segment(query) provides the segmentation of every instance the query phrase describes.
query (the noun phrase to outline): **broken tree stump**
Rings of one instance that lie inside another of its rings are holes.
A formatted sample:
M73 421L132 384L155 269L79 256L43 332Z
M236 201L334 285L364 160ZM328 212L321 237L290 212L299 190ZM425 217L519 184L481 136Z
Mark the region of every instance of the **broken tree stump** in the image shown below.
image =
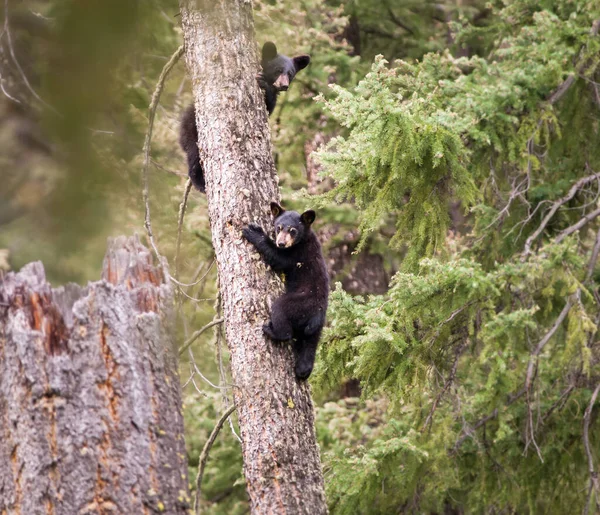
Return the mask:
M80 287L74 284L53 289L47 281L42 263L27 264L19 273L8 273L0 283L0 514L117 514L188 513L190 505L181 406L181 394L171 330L172 290L164 281L160 269L154 266L149 251L135 238L120 237L110 243L104 262L102 280Z

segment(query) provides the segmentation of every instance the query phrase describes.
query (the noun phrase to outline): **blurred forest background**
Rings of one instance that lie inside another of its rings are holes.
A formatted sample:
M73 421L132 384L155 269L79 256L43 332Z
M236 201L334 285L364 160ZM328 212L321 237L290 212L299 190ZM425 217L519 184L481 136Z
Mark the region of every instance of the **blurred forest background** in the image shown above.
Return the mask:
M599 300L600 202L600 4L595 0L348 0L254 0L257 44L273 40L284 54L310 53L312 61L281 97L270 122L285 207L317 207L318 225L335 289L312 383L328 500L332 513L569 513L600 510L597 471L600 458L600 407L592 408L600 390ZM53 285L98 279L108 236L144 232L141 177L143 141L148 124L148 106L160 72L182 41L177 1L57 0L3 1L0 29L0 269L16 269L33 260L42 260ZM156 114L149 174L152 221L158 246L185 285L178 288L178 341L190 343L180 358L191 478L214 421L229 403L226 348L218 325L194 338L193 334L215 318L217 291L205 197L192 190L183 227L179 263L175 263L178 212L187 179L185 160L177 142L179 118L192 97L182 60L170 74ZM219 434L204 475L203 503L207 513L245 513L247 509L239 443L233 426Z

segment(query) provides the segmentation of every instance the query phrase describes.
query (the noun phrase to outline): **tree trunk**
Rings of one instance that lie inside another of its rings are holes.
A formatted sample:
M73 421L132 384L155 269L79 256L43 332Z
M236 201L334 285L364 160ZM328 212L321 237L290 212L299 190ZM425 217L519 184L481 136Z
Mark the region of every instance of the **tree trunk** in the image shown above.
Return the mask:
M162 282L160 272L153 266L150 254L136 239L118 238L110 247L104 260L103 279L84 288L74 285L53 289L46 280L42 263L27 264L19 273L9 273L0 284L0 514L115 514L188 513L189 501L179 380L169 327L172 299L170 286Z
M281 283L267 269L251 246L241 239L241 228L250 221L257 221L270 231L269 203L278 199L277 178L273 161L264 98L255 80L259 69L253 32L252 3L246 0L180 0L187 66L192 81L196 106L200 154L206 176L207 196L213 243L217 261L227 339L230 352L235 399L243 443L242 448L246 481L252 513L326 513L323 479L314 428L314 413L308 385L295 379L291 349L287 346L277 346L263 336L261 326L269 317L269 301L281 293Z

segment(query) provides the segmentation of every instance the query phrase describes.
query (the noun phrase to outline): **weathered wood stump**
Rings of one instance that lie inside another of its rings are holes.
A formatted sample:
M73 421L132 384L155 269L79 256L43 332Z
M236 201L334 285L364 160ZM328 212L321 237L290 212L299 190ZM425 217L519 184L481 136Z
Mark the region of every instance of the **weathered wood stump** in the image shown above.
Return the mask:
M111 242L104 262L102 279L83 288L76 285L54 288L47 282L42 264L38 262L27 265L19 273L9 273L0 284L0 514L74 514L113 513L118 514L187 513L189 502L180 387L170 326L172 298L171 286L164 282L160 270L153 266L150 253L137 239L121 237Z

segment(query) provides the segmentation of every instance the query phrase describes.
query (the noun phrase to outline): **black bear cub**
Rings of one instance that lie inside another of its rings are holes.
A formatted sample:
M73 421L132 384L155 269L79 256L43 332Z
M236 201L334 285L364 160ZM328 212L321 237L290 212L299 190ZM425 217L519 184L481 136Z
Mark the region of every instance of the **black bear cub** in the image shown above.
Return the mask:
M286 211L276 203L271 203L271 212L274 218L275 241L265 234L260 226L252 223L243 229L243 236L254 245L267 264L276 272L284 274L286 291L273 303L270 323L263 325L263 332L275 341L286 341L294 339L294 350L296 358L295 371L297 378L303 380L309 377L313 369L317 345L325 322L329 291L329 282L327 270L320 244L311 226L315 218L315 211L309 210L300 215L294 211Z
M286 91L297 72L305 68L310 63L310 55L301 55L291 58L278 53L275 43L267 42L263 45L261 61L262 72L258 77L259 86L265 91L265 102L269 116L274 110L279 92ZM185 111L182 118L179 143L187 156L189 177L196 188L201 192L205 192L205 180L203 170L199 160L198 137L194 107L192 103Z

